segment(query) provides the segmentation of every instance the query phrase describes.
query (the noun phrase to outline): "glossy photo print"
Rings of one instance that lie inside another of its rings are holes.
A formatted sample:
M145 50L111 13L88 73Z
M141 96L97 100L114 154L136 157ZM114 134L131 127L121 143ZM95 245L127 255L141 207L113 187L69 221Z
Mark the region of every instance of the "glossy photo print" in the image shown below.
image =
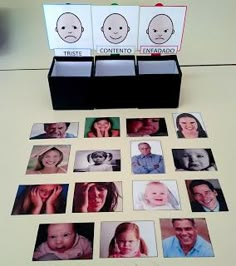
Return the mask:
M77 122L56 122L52 123L37 123L33 124L31 132L30 137L31 140L46 139L54 139L73 138L77 138L78 136L78 131L79 123Z
M183 258L200 257L215 257L209 234L205 218L174 218L172 219L160 219L161 232L162 238L163 256L166 258L170 258L179 257Z
M208 138L207 133L200 113L174 113L173 116L177 137L180 138L192 139L199 138Z
M100 252L100 258L132 258L153 257L157 257L155 226L154 221L124 221L122 222L101 222Z
M188 148L186 149L172 149L173 158L176 171L217 171L217 167L213 155L212 150L208 148L204 149L196 148Z
M120 135L120 121L119 117L98 117L96 118L86 118L85 129L84 137L87 138L94 138L113 137L119 137Z
M118 212L122 211L123 205L122 207L123 201L122 184L119 180L115 182L90 182L76 183L75 185L73 203L73 207L72 212L81 212L85 213L92 212Z
M180 210L180 202L178 189L176 180L148 180L146 181L133 181L133 200L134 210L150 210L148 211L155 210Z
M30 214L34 215L41 214L50 214L65 213L68 188L68 184L37 184L33 185L19 185L16 196L14 204L11 215L23 215Z
M155 141L144 140L140 141L132 141L131 144L131 163L132 173L135 174L160 174L165 173L165 169L164 160L162 153L162 150L160 141Z
M189 197L190 204L192 212L217 212L228 211L228 209L224 195L220 185L218 179L196 179L192 180L185 180L186 185Z
M87 260L93 258L93 250L94 228L94 223L73 223L70 222L66 223L62 223L40 224L38 230L32 261L36 261L66 260Z
M31 153L26 172L26 174L56 174L65 173L67 172L70 150L71 146L69 145L35 145L32 149Z
M77 151L76 153L74 167L74 172L105 172L120 171L121 169L121 165L120 150L86 150L82 151Z
M130 137L136 137L155 136L168 136L167 130L166 123L164 118L129 118L127 119L126 120L126 124L127 136Z

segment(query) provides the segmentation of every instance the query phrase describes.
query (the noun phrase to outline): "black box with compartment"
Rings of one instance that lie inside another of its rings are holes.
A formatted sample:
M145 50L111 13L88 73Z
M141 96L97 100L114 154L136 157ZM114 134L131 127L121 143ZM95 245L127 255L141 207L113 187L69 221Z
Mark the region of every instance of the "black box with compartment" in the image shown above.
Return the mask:
M104 109L121 108L175 108L179 106L179 101L182 73L176 55L165 56L117 55L96 55L98 56L78 57L54 57L49 71L48 78L50 89L53 109L60 110Z

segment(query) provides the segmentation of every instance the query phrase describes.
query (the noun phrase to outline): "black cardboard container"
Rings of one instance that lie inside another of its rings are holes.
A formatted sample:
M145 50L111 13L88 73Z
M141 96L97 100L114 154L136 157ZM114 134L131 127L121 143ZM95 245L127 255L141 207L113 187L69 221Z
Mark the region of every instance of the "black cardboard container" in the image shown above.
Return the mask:
M138 104L138 108L175 108L179 106L180 91L182 76L182 72L179 65L176 55L168 55L166 56L137 56L137 76L139 87L147 89L141 90L144 92L140 98Z
M112 55L108 56L102 55L98 55L94 57L54 57L48 75L48 79L51 95L53 109L58 110L106 109L123 108L174 108L178 107L182 74L176 55L162 56L154 56Z
M93 89L97 91L96 99L98 99L94 101L94 107L103 109L110 108L138 108L138 104L136 100L132 97L130 97L130 92L132 95L132 90L137 90L136 84L137 80L136 66L135 61L135 56L118 55L104 56L95 56L94 74L94 78Z
M93 99L91 98L92 80L93 71L94 67L94 57L58 57L54 56L48 75L48 80L50 89L52 104L54 110L66 110L89 109L93 109L94 107Z

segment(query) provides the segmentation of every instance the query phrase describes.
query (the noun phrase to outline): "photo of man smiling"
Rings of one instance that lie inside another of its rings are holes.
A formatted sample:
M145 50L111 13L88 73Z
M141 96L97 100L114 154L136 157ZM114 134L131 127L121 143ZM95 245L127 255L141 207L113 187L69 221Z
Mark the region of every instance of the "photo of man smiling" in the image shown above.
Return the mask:
M214 254L212 246L210 242L209 236L205 219L203 218L176 218L174 219L161 219L161 224L163 251L163 256L166 257L214 257Z

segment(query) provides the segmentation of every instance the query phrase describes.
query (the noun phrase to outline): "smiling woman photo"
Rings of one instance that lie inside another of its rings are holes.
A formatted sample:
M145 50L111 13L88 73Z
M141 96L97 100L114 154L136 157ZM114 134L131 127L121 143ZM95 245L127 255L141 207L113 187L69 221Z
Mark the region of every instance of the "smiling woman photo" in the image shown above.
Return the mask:
M69 152L70 146L68 145L61 145L56 146L34 146L29 163L27 169L26 174L47 174L66 173L68 164L67 159L68 161L68 158L64 158L69 156ZM34 151L36 150L37 152Z

